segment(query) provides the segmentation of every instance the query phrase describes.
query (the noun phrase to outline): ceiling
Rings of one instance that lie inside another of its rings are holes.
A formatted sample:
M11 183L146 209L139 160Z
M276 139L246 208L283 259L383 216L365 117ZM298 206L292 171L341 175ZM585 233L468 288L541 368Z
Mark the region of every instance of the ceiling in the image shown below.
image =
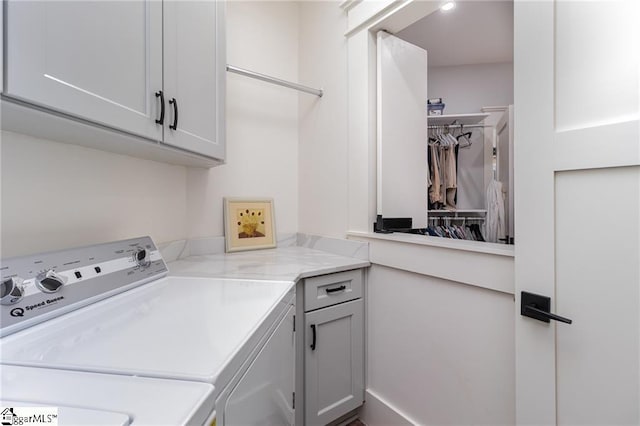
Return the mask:
M446 66L508 62L513 62L513 0L491 1L484 1L457 1L455 8L447 12L437 11L416 22L395 35L428 51L428 57L429 67L436 66Z

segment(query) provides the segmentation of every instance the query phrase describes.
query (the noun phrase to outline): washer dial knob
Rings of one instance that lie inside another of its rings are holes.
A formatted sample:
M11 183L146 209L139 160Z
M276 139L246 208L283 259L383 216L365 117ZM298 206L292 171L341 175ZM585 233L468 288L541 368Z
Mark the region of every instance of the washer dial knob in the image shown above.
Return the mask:
M36 285L42 292L49 293L54 293L60 290L66 282L65 278L57 274L52 270L47 270L47 271L38 275L36 281Z
M14 304L18 302L23 298L24 294L23 279L16 277L11 277L13 278L3 279L0 285L0 304L5 305L9 305Z
M146 249L142 248L139 248L134 255L134 260L139 267L145 268L149 266L151 262L149 253Z

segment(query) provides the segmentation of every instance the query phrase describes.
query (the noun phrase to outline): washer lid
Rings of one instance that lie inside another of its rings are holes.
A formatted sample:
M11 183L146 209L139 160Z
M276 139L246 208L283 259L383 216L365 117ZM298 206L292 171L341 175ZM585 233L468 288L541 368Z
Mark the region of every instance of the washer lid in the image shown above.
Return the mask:
M214 408L213 387L208 384L169 380L36 368L0 365L0 387L2 391L2 410L11 407L16 415L23 415L20 408L37 407L58 407L58 420L60 425L97 425L104 424L115 425L144 424L148 425L171 424L203 424Z
M290 302L283 299L294 286L293 282L231 280L171 277L161 279L0 339L0 355L2 363L8 364L57 368L199 381L213 384L220 373L240 349L249 347L268 323L265 319L273 312L278 312Z
M60 405L54 407L50 407L55 409L55 418L60 425L67 425L118 426L127 426L131 425L130 418L126 415L121 413L84 409ZM20 401L0 400L0 413L8 409L10 410L9 416L25 417L35 414L31 407L49 407L48 405L36 404L29 402Z

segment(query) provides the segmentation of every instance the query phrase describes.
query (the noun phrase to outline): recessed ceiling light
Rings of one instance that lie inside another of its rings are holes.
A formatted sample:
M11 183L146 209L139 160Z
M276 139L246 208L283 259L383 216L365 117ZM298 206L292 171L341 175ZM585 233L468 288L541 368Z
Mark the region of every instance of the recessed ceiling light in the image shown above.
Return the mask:
M448 11L454 8L455 6L455 2L451 1L445 3L440 7L441 11Z

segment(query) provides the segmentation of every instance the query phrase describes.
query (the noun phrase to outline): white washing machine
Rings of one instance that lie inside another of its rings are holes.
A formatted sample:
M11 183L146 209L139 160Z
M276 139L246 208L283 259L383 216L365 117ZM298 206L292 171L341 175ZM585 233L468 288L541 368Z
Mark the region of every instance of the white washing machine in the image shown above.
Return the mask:
M162 383L186 383L214 386L211 394L215 404L217 425L279 425L294 424L294 286L292 282L166 277L167 268L151 239L145 237L136 239L2 261L0 268L2 278L0 360L2 365L85 373L90 381L110 375L131 379L159 380L150 384L160 388ZM17 386L6 381L2 375L2 398L14 401L24 400ZM195 412L208 411L205 419L194 417L188 424L210 423L214 416L214 405L204 408L211 400L196 401L192 404L201 404ZM169 410L167 403L158 397L158 406ZM94 408L87 403L78 408ZM148 398L142 391L139 398Z
M54 424L83 426L88 425L180 425L203 424L211 419L215 402L213 388L210 384L126 376L7 365L0 365L1 387L0 408L3 424L23 424L16 418L23 418L38 414L31 407L50 407L39 412L44 418Z

